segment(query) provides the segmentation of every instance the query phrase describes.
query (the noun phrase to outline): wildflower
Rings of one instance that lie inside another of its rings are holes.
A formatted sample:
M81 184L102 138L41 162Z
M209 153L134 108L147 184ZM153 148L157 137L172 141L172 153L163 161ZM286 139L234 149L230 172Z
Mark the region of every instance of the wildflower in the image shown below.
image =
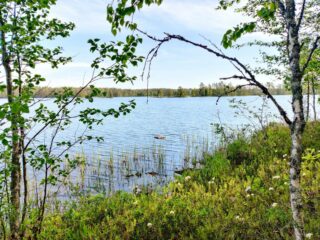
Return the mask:
M251 192L251 196L254 196L256 194L252 193Z
M311 239L313 235L312 233L307 233L306 236L307 239Z
M285 154L284 153L283 158L285 158L289 155Z
M170 215L174 215L175 213L172 209L169 213Z
M236 218L235 219L239 221L244 221L244 218L243 218L238 215L234 217Z
M302 176L306 176L306 173L302 173Z
M191 176L186 176L185 179L185 181L189 181L191 178Z
M278 203L272 203L271 207L272 206L274 208L278 206Z
M269 191L273 191L274 189L275 188L271 187L270 186Z
M247 198L251 198L249 197L252 195L248 194L246 196Z
M214 184L214 181L209 181L208 183L209 185Z
M133 189L133 193L136 195L138 195L142 193L142 189L138 186L134 186Z
M280 176L278 174L277 176L273 176L272 179L280 179Z
M138 205L138 201L134 201L136 202L133 202L133 205Z
M153 224L149 222L147 225L148 228L152 228Z
M250 192L251 190L251 186L247 186L249 187L246 187L245 192Z

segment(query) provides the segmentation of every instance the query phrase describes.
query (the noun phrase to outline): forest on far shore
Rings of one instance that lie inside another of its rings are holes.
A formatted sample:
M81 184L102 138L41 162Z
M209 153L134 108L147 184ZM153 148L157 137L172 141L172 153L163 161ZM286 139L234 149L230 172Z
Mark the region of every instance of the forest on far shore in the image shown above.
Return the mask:
M204 97L211 96L215 97L222 96L240 96L261 95L261 91L257 88L253 87L244 87L240 89L236 89L236 86L231 84L227 84L220 82L206 85L203 83L200 84L198 88L186 88L180 87L176 89L170 88L131 89L109 88L102 88L94 89L94 91L99 91L97 95L99 97L106 97L110 98L115 97L147 97L145 96L154 97ZM43 98L47 97L51 97L64 91L67 87L38 87L34 93L35 97ZM290 90L282 85L274 86L270 85L270 92L274 95L286 95L290 94ZM84 97L88 95L92 91L91 87L81 91L80 97ZM75 93L79 91L81 87L70 87L70 90ZM5 93L1 93L0 97L5 97Z

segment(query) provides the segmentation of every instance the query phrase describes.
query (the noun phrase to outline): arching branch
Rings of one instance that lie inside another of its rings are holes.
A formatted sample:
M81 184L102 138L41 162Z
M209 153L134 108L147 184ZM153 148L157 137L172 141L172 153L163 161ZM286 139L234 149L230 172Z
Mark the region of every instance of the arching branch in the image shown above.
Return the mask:
M258 87L262 92L265 95L269 98L276 107L284 120L289 126L293 123L289 118L285 110L283 109L270 92L267 87L257 80L255 76L249 69L246 65L241 62L235 57L231 57L219 51L215 50L211 48L206 45L192 41L180 35L165 33L163 33L167 36L161 39L153 36L143 31L139 30L139 31L150 39L158 42L158 46L150 51L157 53L160 48L163 44L172 40L176 40L187 43L200 48L206 51L215 55L216 57L224 59L229 61L236 65L240 72L243 76L236 75L232 78L242 79L247 81L250 85ZM146 58L146 62L152 60L154 57L151 60L149 56Z

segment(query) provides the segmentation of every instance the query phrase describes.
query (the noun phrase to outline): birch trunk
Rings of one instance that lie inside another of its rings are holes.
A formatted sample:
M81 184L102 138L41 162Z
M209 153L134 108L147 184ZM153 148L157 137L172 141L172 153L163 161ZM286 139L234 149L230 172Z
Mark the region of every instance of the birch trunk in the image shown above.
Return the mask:
M294 225L294 231L295 239L298 240L304 239L304 229L302 209L302 203L300 178L302 154L302 136L305 126L305 121L303 105L302 82L302 73L300 67L300 53L299 32L299 28L296 22L295 15L295 0L286 0L286 15L288 34L288 48L291 76L292 101L292 105L294 117L291 127L291 151L290 174L290 200Z

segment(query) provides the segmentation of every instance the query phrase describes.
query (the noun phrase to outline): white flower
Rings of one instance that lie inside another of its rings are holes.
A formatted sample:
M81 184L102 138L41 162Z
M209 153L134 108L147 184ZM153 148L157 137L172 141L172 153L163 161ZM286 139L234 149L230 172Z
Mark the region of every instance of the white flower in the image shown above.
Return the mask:
M274 189L275 188L271 187L270 186L269 191L273 191Z
M247 192L251 191L251 186L247 186L249 187L246 187L245 192Z
M274 208L278 206L278 203L272 203L271 207L272 206Z
M185 181L189 181L191 178L191 176L186 176L185 179Z
M235 219L239 221L244 221L244 218L243 218L238 215L234 217L236 218Z
M256 194L251 193L251 196L254 196Z
M149 222L147 225L148 228L152 228L153 224Z
M285 154L284 153L283 158L285 158L289 155Z
M208 183L209 185L214 184L214 181L209 181Z
M280 179L280 176L276 175L278 176L273 176L272 179Z
M252 195L248 194L246 196L247 198L251 198L249 197Z
M137 195L141 194L142 193L142 189L138 186L134 186L133 189L133 193Z
M174 215L175 213L172 209L169 213L170 215Z
M313 235L312 233L307 233L306 236L307 239L311 239Z

